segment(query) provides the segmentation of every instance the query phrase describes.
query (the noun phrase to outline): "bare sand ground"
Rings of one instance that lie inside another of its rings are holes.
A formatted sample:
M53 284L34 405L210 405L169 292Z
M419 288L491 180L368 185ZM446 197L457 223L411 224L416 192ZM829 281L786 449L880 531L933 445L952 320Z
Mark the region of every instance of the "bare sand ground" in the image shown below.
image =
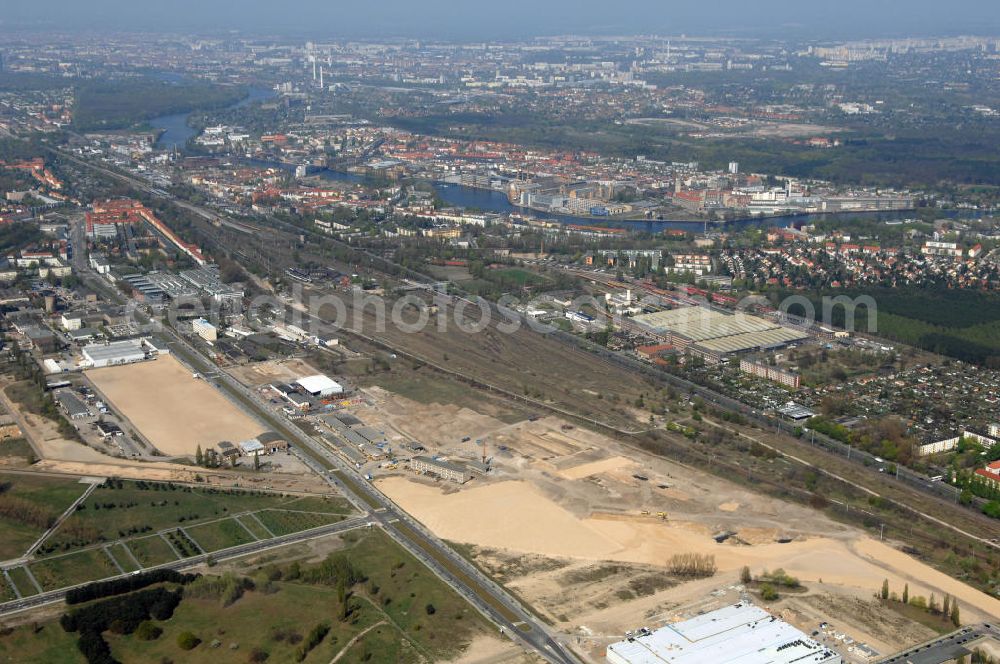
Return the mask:
M509 426L503 421L468 408L452 404L423 404L392 393L375 385L362 390L370 399L370 404L363 404L349 410L357 417L381 430L394 430L400 433L398 439L416 440L431 448L440 449L450 448L451 453L459 453L471 458L478 455L471 442L461 443L461 438L468 437L472 440L482 439Z
M92 461L99 462L105 460L106 456L82 443L64 438L60 433L55 422L47 418L30 413L8 397L6 391L8 384L0 383L0 401L11 413L16 415L24 428L24 434L40 457L63 459L78 461Z
M497 637L486 635L481 635L474 638L460 656L448 661L448 664L528 664L532 662L542 662L541 658L533 654L527 653L511 641L501 640Z
M950 594L960 600L967 621L973 613L984 618L1000 617L1000 602L890 547L855 531L848 536L807 536L785 544L767 540L781 531L758 528L750 538L759 543L751 545L717 544L712 537L712 528L701 522L634 518L578 517L543 494L529 482L503 481L444 494L438 487L412 482L403 477L393 477L378 481L379 488L444 539L504 550L539 554L550 557L664 566L672 554L690 552L713 553L721 573L732 574L747 564L755 574L781 567L804 582L822 582L873 594L887 577L892 588L899 590L908 582L911 595Z
M88 475L154 481L196 482L216 486L235 486L265 488L274 490L329 494L331 489L321 478L304 468L298 472L241 473L235 471L211 470L163 462L137 462L121 459L103 457L101 462L81 462L46 459L30 467L34 470L79 475Z
M450 421L460 410L454 406L422 405L384 392L369 405L372 413L390 412L381 428L407 430L407 436L425 443L431 453L457 458L469 457L468 444L458 444L458 435L483 437L494 460L492 473L460 487L416 477L402 471L376 481L393 499L444 538L469 545L474 560L545 616L574 647L601 662L605 645L641 625L657 626L740 601L739 571L746 564L756 574L779 567L800 578L807 589L804 594L786 593L770 607L809 633L822 621L886 654L931 636L928 629L873 600L884 578L897 594L908 583L912 595L956 595L966 622L997 618L997 601L942 574L855 529L808 508L772 498L676 462L623 447L612 439L552 417L506 424L464 408L460 425ZM673 553L706 552L715 555L720 570L713 578L682 582L666 573L666 564ZM717 543L712 535L734 533L724 544Z
M629 468L635 464L626 458L618 456L591 462L568 468L561 470L560 474L567 479L574 480L581 479L604 472Z
M123 415L162 453L168 455L192 455L200 444L201 448L213 447L221 441L237 442L257 436L265 430L264 426L239 409L205 380L197 379L174 357L167 355L152 361L87 371L86 375Z
M59 432L56 424L46 418L21 411L22 419L25 423L28 430L25 432L31 439L39 450L40 455L44 458L59 459L72 461L101 463L107 461L109 457L81 442L64 438Z
M302 377L321 373L303 360L296 358L284 360L270 360L253 363L242 366L228 367L227 371L245 385L250 386L255 386L277 382L289 382Z

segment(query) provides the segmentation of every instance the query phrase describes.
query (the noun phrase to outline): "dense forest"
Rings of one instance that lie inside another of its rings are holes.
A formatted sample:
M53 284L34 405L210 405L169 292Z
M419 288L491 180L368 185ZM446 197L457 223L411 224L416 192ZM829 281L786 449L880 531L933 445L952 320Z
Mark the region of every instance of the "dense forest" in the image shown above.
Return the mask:
M821 297L843 295L855 298L861 295L870 295L877 304L877 334L883 337L968 362L1000 369L1000 294L966 290L873 289L866 291L816 293L810 296L818 315L822 312ZM859 308L855 317L856 330L867 332L867 313L864 308ZM833 308L831 324L842 327L846 319L844 307ZM794 293L775 294L777 298Z
M135 80L111 82L107 81L87 83L77 87L73 126L79 131L126 128L161 115L191 111L220 108L233 104L246 96L246 90L241 87L215 85L202 82L175 84L145 78Z

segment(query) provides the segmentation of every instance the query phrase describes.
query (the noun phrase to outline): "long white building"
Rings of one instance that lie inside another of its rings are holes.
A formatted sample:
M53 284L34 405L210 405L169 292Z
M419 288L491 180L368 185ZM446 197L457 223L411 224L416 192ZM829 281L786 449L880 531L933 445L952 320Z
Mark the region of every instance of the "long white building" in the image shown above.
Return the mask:
M799 630L752 604L743 603L726 607L631 638L608 646L606 656L610 664L841 664L842 656L820 644Z

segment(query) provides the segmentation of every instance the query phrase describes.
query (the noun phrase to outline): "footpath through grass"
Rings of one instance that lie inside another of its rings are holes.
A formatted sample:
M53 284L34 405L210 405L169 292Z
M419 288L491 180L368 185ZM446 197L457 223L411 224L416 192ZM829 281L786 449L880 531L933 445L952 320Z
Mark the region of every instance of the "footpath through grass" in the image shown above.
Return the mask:
M318 563L299 559L264 565L256 557L227 565L229 572L208 575L185 586L183 600L168 620L151 620L156 629L132 634L102 633L114 656L120 662L183 662L187 664L243 663L248 661L328 663L341 654L340 662L423 662L447 660L458 656L474 637L495 632L477 611L382 531L365 529L338 536L342 546ZM83 662L76 646L77 634L67 634L54 621L42 623L37 634L30 625L0 632L0 662L22 662L26 664ZM178 637L188 633L194 637L192 649L183 649ZM309 638L316 627L319 638ZM304 649L313 640L313 648Z

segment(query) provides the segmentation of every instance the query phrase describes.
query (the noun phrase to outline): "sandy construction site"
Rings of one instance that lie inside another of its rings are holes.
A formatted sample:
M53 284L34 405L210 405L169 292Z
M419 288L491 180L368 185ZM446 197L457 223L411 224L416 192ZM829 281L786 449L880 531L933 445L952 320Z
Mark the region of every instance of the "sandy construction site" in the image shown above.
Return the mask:
M378 487L442 538L468 546L474 558L554 622L562 632L599 645L641 624L670 621L738 598L739 570L747 564L755 575L779 568L800 579L807 591L785 596L777 607L810 631L821 621L833 622L884 653L929 636L928 630L871 600L885 578L897 593L908 583L910 596L951 595L961 603L963 622L1000 617L1000 601L948 576L853 527L833 521L818 511L766 497L695 469L626 448L604 436L552 417L510 424L453 406L416 403L392 394L379 394L371 409L383 414L379 424L400 431L399 439L417 439L431 452L457 460L474 458L484 445L495 462L491 474L461 486L403 472L377 479ZM666 563L674 553L713 553L719 570L713 578L681 583L665 574ZM479 437L463 442L464 435Z
M269 360L247 364L242 366L229 367L227 371L235 378L245 385L249 387L275 383L288 383L302 377L322 373L299 358L295 358L283 360Z
M605 561L664 566L673 553L714 553L720 572L735 579L740 568L746 564L756 573L780 567L804 582L819 582L873 593L886 577L898 589L909 582L911 594L950 594L985 616L1000 616L1000 602L913 559L890 546L861 535L843 533L832 536L799 532L787 544L776 541L780 531L772 527L753 527L756 515L746 514L745 526L739 528L739 543L717 543L712 536L717 531L703 519L663 520L655 516L597 513L580 519L526 481L509 481L486 484L455 492L443 493L440 487L423 484L401 477L382 480L378 487L445 539L491 548L582 561Z
M264 426L238 408L215 388L202 379L198 379L174 357L167 355L151 361L87 371L86 375L109 401L111 406L124 416L160 452L168 456L193 455L199 445L204 449L215 446L220 441L238 442L257 436L265 430Z

